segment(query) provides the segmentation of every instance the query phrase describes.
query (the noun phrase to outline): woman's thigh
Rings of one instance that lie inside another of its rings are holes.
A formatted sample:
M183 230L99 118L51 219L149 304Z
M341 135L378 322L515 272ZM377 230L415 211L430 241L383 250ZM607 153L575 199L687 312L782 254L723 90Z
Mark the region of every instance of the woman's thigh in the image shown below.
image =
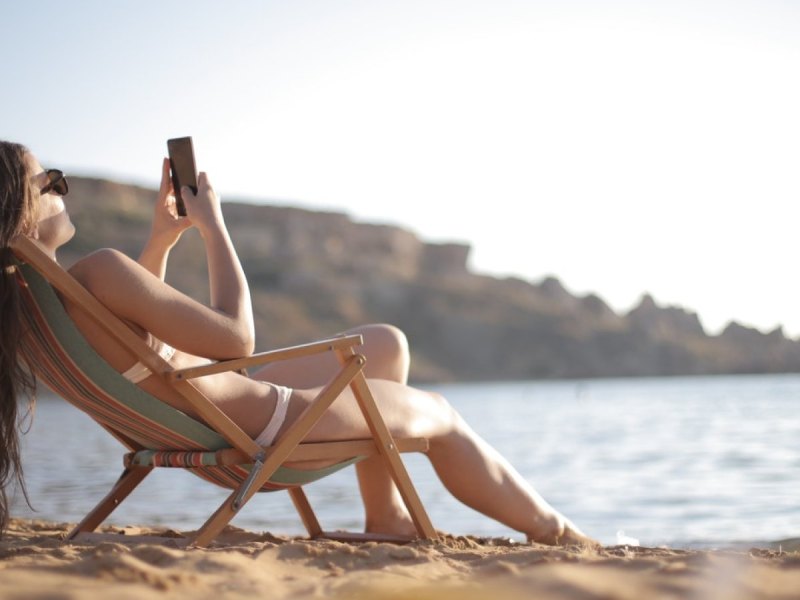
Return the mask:
M388 379L405 383L408 372L408 349L405 337L400 330L388 325L377 324L358 327L344 332L345 335L358 334L363 336L364 343L353 348L358 353L363 354L366 358L365 375L369 377ZM320 387L326 384L340 368L338 360L332 352L325 352L317 355L272 363L252 373L252 378L294 388L309 388Z
M383 419L393 436L402 437L435 437L446 434L455 425L455 413L443 398L437 394L424 391L391 381L378 379L369 379L368 384ZM351 389L347 388L331 405L308 435L305 441L334 441L370 437L370 431L360 407ZM312 403L320 389L304 390L294 390L287 416L286 428L298 418L305 408Z
M330 351L319 354L277 362L267 365L252 373L250 378L293 388L312 388L324 386L335 374L341 366L335 356Z

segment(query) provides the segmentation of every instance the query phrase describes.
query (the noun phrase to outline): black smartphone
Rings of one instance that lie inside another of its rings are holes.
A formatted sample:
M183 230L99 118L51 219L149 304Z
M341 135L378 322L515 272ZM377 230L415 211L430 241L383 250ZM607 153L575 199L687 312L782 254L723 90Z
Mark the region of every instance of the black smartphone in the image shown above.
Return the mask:
M192 139L191 137L169 138L167 142L173 187L176 203L177 215L186 216L185 204L180 192L182 186L188 186L196 195L197 191L197 174Z

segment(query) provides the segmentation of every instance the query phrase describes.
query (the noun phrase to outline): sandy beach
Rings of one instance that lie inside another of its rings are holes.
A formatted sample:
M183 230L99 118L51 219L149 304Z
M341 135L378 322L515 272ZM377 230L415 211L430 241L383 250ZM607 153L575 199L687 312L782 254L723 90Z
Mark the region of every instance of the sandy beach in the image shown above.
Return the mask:
M0 597L5 599L58 598L255 598L375 598L386 599L511 598L579 599L596 598L797 598L800 593L800 542L791 540L774 549L700 551L663 548L609 547L598 550L520 544L501 539L448 537L437 543L418 542L403 546L377 543L349 544L284 537L229 527L209 549L182 548L182 532L144 527L106 527L74 543L63 540L70 524L15 519L0 546Z

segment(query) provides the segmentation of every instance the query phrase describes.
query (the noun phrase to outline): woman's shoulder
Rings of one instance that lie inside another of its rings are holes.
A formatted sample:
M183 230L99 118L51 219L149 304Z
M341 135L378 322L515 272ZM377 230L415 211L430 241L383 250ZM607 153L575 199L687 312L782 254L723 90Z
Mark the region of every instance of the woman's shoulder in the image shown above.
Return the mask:
M111 248L102 248L87 255L78 260L68 269L69 273L85 286L90 287L93 280L99 279L107 282L109 275L117 272L121 269L129 269L134 268L135 262L121 251Z

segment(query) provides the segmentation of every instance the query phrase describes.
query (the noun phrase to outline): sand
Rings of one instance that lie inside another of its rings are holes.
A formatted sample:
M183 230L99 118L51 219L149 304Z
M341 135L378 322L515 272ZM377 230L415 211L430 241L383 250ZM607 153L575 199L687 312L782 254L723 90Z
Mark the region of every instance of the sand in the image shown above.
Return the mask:
M527 598L589 599L700 598L800 598L800 543L788 541L780 548L719 551L702 551L661 548L611 547L593 550L512 543L508 540L450 536L437 543L418 542L402 546L378 543L349 544L275 536L229 527L209 549L186 549L180 531L139 527L108 527L72 543L64 540L69 524L16 519L0 544L0 599L28 599L113 598L117 599L180 598L360 598L425 600Z

